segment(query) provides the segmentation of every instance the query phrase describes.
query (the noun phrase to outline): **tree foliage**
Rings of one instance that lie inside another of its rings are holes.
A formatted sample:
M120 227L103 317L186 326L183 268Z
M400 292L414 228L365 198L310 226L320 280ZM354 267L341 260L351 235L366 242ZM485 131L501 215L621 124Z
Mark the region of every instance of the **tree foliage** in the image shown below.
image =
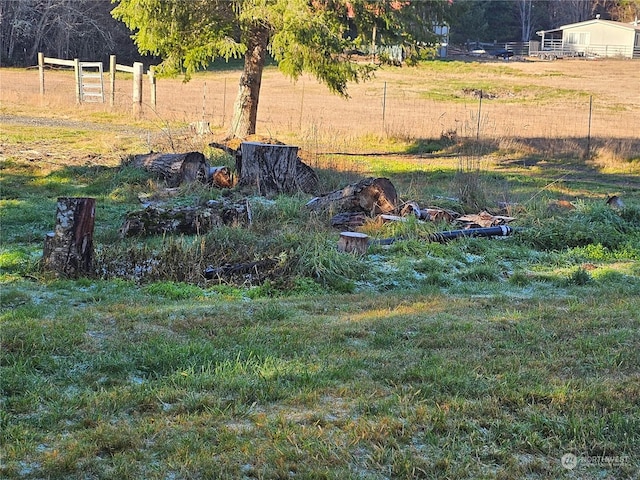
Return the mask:
M157 55L164 58L159 73L173 74L182 73L187 78L217 58L245 57L245 65L232 122L232 136L243 136L255 132L255 121L262 69L267 50L283 72L295 80L305 71L313 75L335 93L346 96L348 83L367 79L374 68L370 63L351 61L349 54L363 44L374 42L413 45L433 39L432 24L442 18L447 4L446 0L434 0L417 2L380 0L236 0L228 1L206 0L120 0L112 13L132 30L135 43L141 52Z

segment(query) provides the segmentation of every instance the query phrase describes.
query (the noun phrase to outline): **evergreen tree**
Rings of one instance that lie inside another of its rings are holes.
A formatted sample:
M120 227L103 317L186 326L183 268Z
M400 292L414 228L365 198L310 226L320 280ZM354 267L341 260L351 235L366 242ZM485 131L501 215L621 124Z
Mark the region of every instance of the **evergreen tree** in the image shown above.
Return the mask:
M134 31L133 38L140 52L160 56L163 60L159 73L184 74L186 79L196 71L205 68L215 59L244 57L244 67L234 108L230 136L243 138L255 132L262 72L269 53L277 63L281 71L296 80L304 72L311 73L334 93L347 96L347 83L368 79L374 67L370 64L353 62L347 53L366 43L387 42L410 45L432 40L432 25L444 17L448 4L446 0L415 1L389 0L188 0L115 0L118 4L111 14Z

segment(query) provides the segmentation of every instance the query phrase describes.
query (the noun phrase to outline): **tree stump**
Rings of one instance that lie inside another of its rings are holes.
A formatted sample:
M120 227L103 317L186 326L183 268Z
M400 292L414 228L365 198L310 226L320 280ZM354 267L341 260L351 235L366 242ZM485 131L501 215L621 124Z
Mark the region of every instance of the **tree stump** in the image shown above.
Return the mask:
M92 273L93 251L93 235L95 219L95 198L58 198L55 229L45 237L43 252L43 268L54 272L60 276L74 278Z
M199 152L189 152L176 154L168 153L153 153L140 155L136 155L131 163L132 166L141 168L164 179L168 187L176 187L185 182L199 182L206 183L209 178L210 168L203 154Z
M337 247L340 252L363 254L367 253L368 245L368 235L356 232L341 232Z
M396 210L398 202L397 193L395 188L391 181L385 178L366 178L357 183L349 185L341 189L313 199L307 203L307 207L316 210L331 207L336 211L343 212L364 212L371 216L392 212Z
M272 196L282 193L294 193L299 190L297 181L298 147L292 146L268 144L253 142L242 142L241 147L241 165L236 169L240 172L239 185L257 190L258 194L265 196Z

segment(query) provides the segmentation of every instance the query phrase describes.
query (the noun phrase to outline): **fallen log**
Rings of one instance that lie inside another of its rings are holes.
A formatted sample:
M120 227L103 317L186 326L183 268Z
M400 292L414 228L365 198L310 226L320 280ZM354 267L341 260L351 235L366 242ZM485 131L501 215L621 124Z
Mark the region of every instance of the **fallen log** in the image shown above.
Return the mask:
M123 238L137 235L142 236L158 234L203 234L215 228L223 225L234 226L249 225L251 217L250 206L248 202L240 203L222 202L211 200L205 205L190 207L174 207L168 208L155 205L149 205L145 209L128 213L120 230L120 234Z
M153 153L138 155L134 156L131 165L135 167L143 169L160 177L166 182L168 187L176 187L185 182L197 182L206 183L209 177L210 168L203 154L199 152L189 152L185 153Z
M254 276L261 277L273 270L278 263L278 259L266 258L266 259L245 263L231 264L227 264L217 267L210 266L206 268L203 274L206 279L223 279L234 276L241 275L245 276L249 275Z
M343 212L333 216L330 221L332 227L339 228L356 228L361 226L365 224L367 217L363 212Z
M477 214L469 214L458 217L455 221L460 223L465 224L465 228L483 228L503 225L514 220L514 217L503 216L497 215L495 216L485 211L483 211Z
M46 235L43 250L43 268L64 277L74 278L92 273L93 252L93 235L95 219L95 198L58 198L55 230Z
M393 212L397 209L398 199L396 189L389 179L385 178L373 178L371 177L319 197L315 197L305 205L312 210L318 210L326 208L331 208L337 211L344 212L363 212L371 216Z

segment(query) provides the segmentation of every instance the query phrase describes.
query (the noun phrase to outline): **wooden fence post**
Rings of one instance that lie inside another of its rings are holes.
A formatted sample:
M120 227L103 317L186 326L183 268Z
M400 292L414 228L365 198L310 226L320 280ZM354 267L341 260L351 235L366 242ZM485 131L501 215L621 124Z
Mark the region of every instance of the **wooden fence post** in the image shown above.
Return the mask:
M80 75L80 70L79 59L75 58L73 61L74 71L75 82L76 94L76 103L81 103L82 99L82 89Z
M95 218L95 198L74 198L58 198L55 230L45 237L43 253L43 267L54 272L60 276L74 278L86 274L92 274L93 250L93 234Z
M110 105L112 108L115 104L115 86L116 64L116 55L110 55L110 62L109 66L110 76Z
M133 99L133 113L136 117L140 115L142 110L142 92L143 70L143 63L139 62L134 62L133 67L133 91L132 95Z
M40 52L38 54L39 82L40 88L40 94L43 99L44 97L45 92L44 75L44 53Z
M156 85L155 68L154 66L150 66L147 74L149 78L151 94L150 99L151 106L155 109L157 101L156 90Z

